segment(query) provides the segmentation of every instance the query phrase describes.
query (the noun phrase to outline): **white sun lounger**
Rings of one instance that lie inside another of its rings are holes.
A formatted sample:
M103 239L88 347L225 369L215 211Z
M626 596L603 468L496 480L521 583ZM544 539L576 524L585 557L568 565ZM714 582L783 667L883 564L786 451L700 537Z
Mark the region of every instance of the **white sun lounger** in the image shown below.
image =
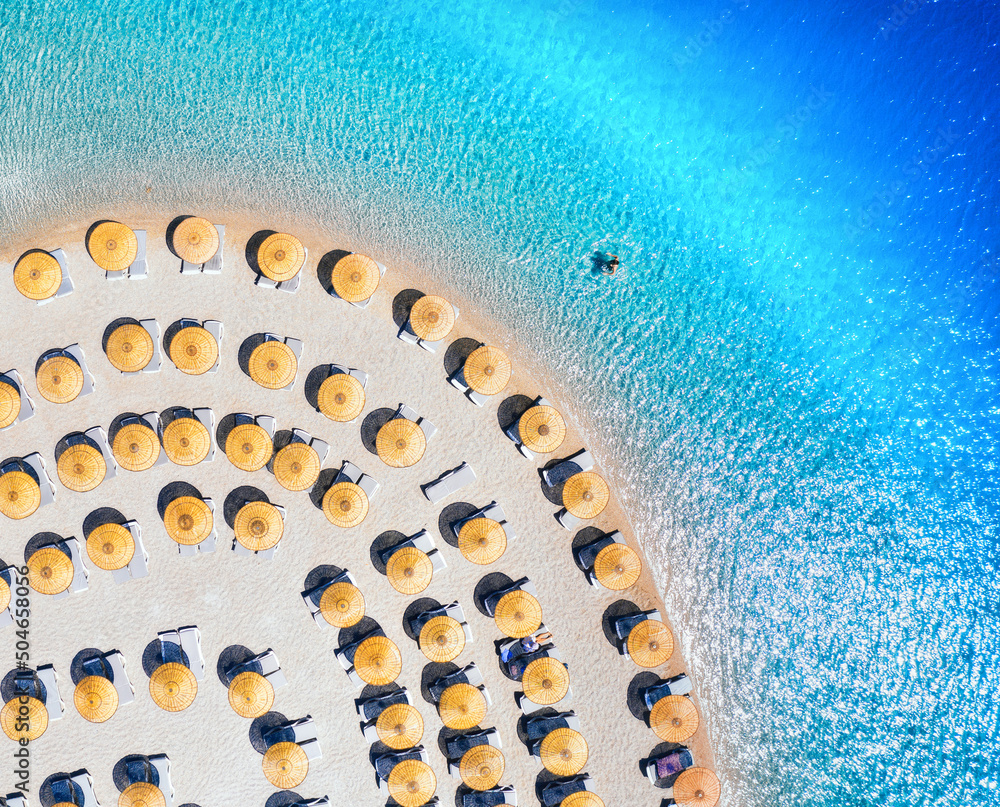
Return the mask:
M217 527L214 516L216 508L213 499L206 497L201 498L208 506L213 515L213 527L212 531L208 537L199 543L194 545L186 545L178 544L178 551L181 556L190 557L200 553L207 553L214 552L216 548L218 533Z
M102 454L105 461L106 467L105 479L115 478L117 474L118 465L108 442L108 437L106 432L101 426L96 426L85 431L84 435L94 441L98 446Z
M504 430L509 439L514 442L517 449L526 459L535 460L535 454L523 445L521 441L519 430L520 417ZM531 407L540 406L552 406L544 397L538 396L533 403Z
M432 537L425 528L404 541L385 550L380 553L385 563L399 549L412 546L427 554L431 561L435 572L442 571L447 565L443 555L436 548Z
M551 468L542 471L542 478L549 487L553 487L564 482L576 473L592 471L594 464L594 459L587 449L582 449Z
M82 769L73 773L69 778L72 783L81 789L83 796L83 800L80 807L100 807L93 788L93 778L86 769Z
M104 654L103 657L111 669L113 683L117 691L120 704L125 705L134 701L134 687L131 683L126 671L124 656L119 651L115 650Z
M18 415L12 423L3 429L9 428L18 423L24 422L29 419L34 415L35 409L33 401L28 394L22 377L16 369L12 369L4 373L0 373L13 382L19 394L20 404Z
M34 452L22 458L25 463L32 468L36 475L39 483L40 491L40 503L39 507L43 507L53 503L55 495L55 486L51 479L47 473L45 461L38 452Z
M142 533L141 526L135 520L129 520L124 525L131 533L135 546L134 554L131 561L125 567L112 571L112 576L115 582L120 584L132 579L138 579L148 576L148 563L149 557L142 542Z
M84 385L78 397L84 397L94 392L95 386L94 376L90 373L82 347L78 343L65 347L64 351L69 354L77 361L83 372L84 378Z
M58 676L52 664L38 666L36 674L45 689L45 705L49 721L61 720L65 709L65 705L60 695L58 687Z
M459 466L444 473L435 481L421 486L421 490L429 501L435 504L447 497L457 492L462 488L476 481L476 474L469 464L464 462Z
M74 285L68 270L68 264L65 252L60 247L48 253L58 261L62 274L62 280L60 286L52 297L37 301L37 305L43 305L66 296L74 291Z
M170 770L171 766L169 758L166 754L158 754L148 757L150 764L156 769L159 779L159 788L163 794L166 802L166 807L172 807L175 793L171 781Z

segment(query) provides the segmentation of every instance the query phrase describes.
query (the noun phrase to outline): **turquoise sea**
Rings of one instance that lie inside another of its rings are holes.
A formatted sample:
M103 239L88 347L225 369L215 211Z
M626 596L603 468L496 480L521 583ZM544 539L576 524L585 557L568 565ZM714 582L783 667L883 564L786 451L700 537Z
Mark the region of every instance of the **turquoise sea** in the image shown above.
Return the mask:
M319 222L389 263L393 256L425 266L505 327L518 330L578 408L642 534L706 704L728 803L744 805L1000 805L1000 550L997 470L1000 411L998 113L1000 5L982 0L630 2L527 0L514 4L323 1L4 0L0 13L0 240L41 221L82 220L104 205L196 212L200 203L266 218L275 211ZM593 274L589 257L597 249L619 253L623 267L612 280Z

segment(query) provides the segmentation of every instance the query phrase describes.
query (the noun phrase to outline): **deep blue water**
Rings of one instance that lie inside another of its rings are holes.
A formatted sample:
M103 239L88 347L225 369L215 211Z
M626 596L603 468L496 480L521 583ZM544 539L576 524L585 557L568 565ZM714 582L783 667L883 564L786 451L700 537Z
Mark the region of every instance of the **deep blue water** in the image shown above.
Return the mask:
M280 210L317 221L390 264L393 256L429 267L524 339L545 361L584 419L643 533L706 703L729 802L750 805L1000 805L998 449L1000 261L998 238L998 5L984 2L716 2L637 4L544 0L492 7L460 0L431 11L414 2L79 2L72 4L7 0L0 9L0 239L40 219L81 217L103 203L185 210L197 202L241 212ZM597 248L620 253L624 266L611 282L591 274L588 257Z

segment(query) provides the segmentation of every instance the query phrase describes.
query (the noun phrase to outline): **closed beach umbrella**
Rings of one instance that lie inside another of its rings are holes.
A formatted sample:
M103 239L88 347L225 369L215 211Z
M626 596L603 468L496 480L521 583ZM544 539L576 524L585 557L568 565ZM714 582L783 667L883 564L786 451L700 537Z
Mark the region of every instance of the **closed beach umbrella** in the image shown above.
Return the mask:
M261 501L245 503L237 513L234 522L234 532L237 541L249 551L262 551L273 547L282 539L284 522L280 512L272 503Z
M442 297L431 295L426 295L415 302L411 309L409 321L413 332L421 339L429 341L437 341L442 339L450 333L455 324L455 314L453 306Z
M649 668L665 663L671 656L674 644L672 634L665 624L658 620L647 619L633 627L628 636L627 647L630 656L639 666Z
M301 491L313 486L317 480L320 472L321 463L318 453L309 445L303 442L292 442L281 449L275 454L272 467L275 478L281 486L290 491Z
M244 423L236 426L230 431L226 438L225 449L227 457L233 465L243 471L252 472L262 469L270 460L273 454L273 444L270 436L266 430L256 423Z
M10 586L4 578L0 577L0 612L6 610L11 601L11 593Z
M360 381L347 373L334 373L326 378L322 383L318 392L318 403L320 411L331 420L338 422L349 422L358 417L364 407L366 399L364 389Z
M560 802L560 807L605 807L603 800L597 794L590 791L582 790L568 796Z
M30 741L38 739L45 731L48 725L48 713L44 703L36 698L15 696L5 703L0 713L0 723L5 734L9 739L17 741L25 740Z
M28 560L28 576L31 587L40 594L53 595L58 594L67 589L71 583L74 575L73 563L68 555L56 547L48 546L36 550Z
M438 704L439 714L445 726L452 729L461 730L468 730L479 724L485 716L487 711L487 703L481 690L467 683L456 683L444 690Z
M606 482L601 476L593 472L580 472L570 477L566 482L563 489L563 504L570 513L578 518L587 519L594 518L604 510L610 499L610 491Z
M549 771L558 776L573 776L580 772L586 764L588 757L588 746L582 734L570 728L558 728L551 732L542 739L539 752L543 766Z
M171 501L165 509L163 519L165 528L169 537L177 543L183 545L195 545L206 539L211 534L214 524L214 518L210 507L202 499L192 496L180 496Z
M14 423L20 412L21 403L19 390L15 385L4 376L0 376L0 429L5 428Z
M304 263L306 255L303 245L296 237L285 233L274 233L266 238L258 249L257 257L260 270L267 277L276 282L283 282L292 279L301 269Z
M422 717L415 707L407 703L399 703L388 706L379 716L376 722L376 730L379 740L391 748L397 750L402 750L410 748L417 744L422 737L424 726Z
M135 472L147 470L153 466L159 457L161 448L159 439L155 431L143 422L123 424L116 433L112 443L112 451L118 464L126 470Z
M481 565L485 565L495 562L504 554L507 544L506 534L501 524L494 520L486 518L476 518L464 523L459 532L459 548L463 556L471 562Z
M563 443L566 433L566 428L564 420L559 412L551 406L534 406L526 411L519 420L518 427L519 436L525 447L537 453L548 453L554 451Z
M357 253L352 253L338 260L332 272L332 285L337 295L348 302L361 302L370 298L376 290L379 284L381 275L378 264L368 256Z
M483 345L475 350L468 356L463 369L463 374L468 385L475 391L485 395L495 395L501 392L509 383L512 368L510 360L506 353L497 347Z
M680 807L714 807L719 801L721 793L721 784L714 772L707 768L695 767L683 771L676 779L673 786L673 798Z
M165 795L154 785L148 782L139 781L131 784L121 792L118 801L118 807L166 807Z
M602 548L595 559L594 572L597 579L604 587L610 590L623 590L635 584L639 577L642 567L641 560L636 552L624 544L615 543Z
M366 683L379 686L391 683L396 680L401 671L401 656L398 647L386 636L372 636L360 642L355 651L354 664L355 670L360 678Z
M350 528L359 525L365 518L369 510L369 500L363 489L355 483L344 481L333 485L325 492L322 502L323 511L329 521L336 526L344 528Z
M55 355L45 360L39 368L36 374L36 384L41 395L50 402L59 404L71 402L78 397L84 386L84 375L81 366L72 358L62 355Z
M422 652L429 661L438 662L448 662L460 655L465 645L465 635L461 624L451 616L442 615L430 619L421 630L419 638L419 645Z
M297 359L291 348L283 342L274 340L267 340L258 345L252 352L249 359L249 373L251 378L261 386L270 389L280 389L289 385L294 379L297 369Z
M420 550L413 547L403 547L395 552L388 561L386 573L389 581L393 588L399 592L408 595L416 594L427 588L431 581L433 573L433 564L428 555Z
M528 592L519 589L506 593L499 601L496 606L494 616L497 627L506 635L512 638L523 638L533 634L540 627L542 618L542 609L536 598Z
M135 543L130 530L121 524L113 522L97 525L86 538L86 547L89 558L98 568L108 571L112 571L123 568L131 562L135 549Z
M192 671L181 663L165 663L156 668L150 676L149 685L150 694L155 704L163 710L171 712L179 712L189 707L195 699L198 688L197 681Z
M279 742L269 747L263 756L262 765L264 774L270 783L277 788L288 789L300 785L306 777L309 767L308 757L304 749L294 742Z
M102 482L106 475L107 467L103 455L100 450L88 443L79 443L70 446L63 451L57 462L57 472L61 483L68 489L79 492L86 492L94 489Z
M428 802L434 795L436 788L436 777L428 764L418 759L409 759L397 763L390 773L387 782L390 795L401 807L420 807Z
M231 707L237 715L246 718L257 718L268 712L273 704L274 700L274 690L272 684L261 674L251 671L247 671L237 675L230 683L228 690L228 698Z
M100 268L110 272L122 271L126 269L137 259L138 245L136 234L126 225L112 221L104 221L97 225L90 234L87 243L88 252Z
M134 323L124 323L113 330L108 339L105 349L106 355L113 366L121 372L139 372L148 365L154 354L154 348L152 337L141 325Z
M528 664L522 678L522 685L526 696L534 703L540 705L550 705L559 701L568 693L570 680L568 671L564 665L556 659L544 657L533 660Z
M15 266L13 273L15 287L26 298L37 301L49 299L55 294L62 282L62 270L56 258L49 253L41 250L34 250L22 256Z
M34 513L40 505L41 498L39 485L32 476L23 471L12 470L0 475L0 510L5 516L16 520L24 518Z
M208 430L196 417L179 417L169 423L163 430L163 446L169 460L177 465L186 466L193 466L203 461L208 455L211 448L211 436Z
M346 581L331 584L325 589L320 599L320 612L329 624L338 628L348 628L358 623L363 617L365 613L365 599L360 589Z
M179 223L173 232L172 245L175 253L183 260L193 264L204 264L212 258L218 250L220 241L217 229L206 219L194 216L189 216Z
M505 759L501 750L490 745L484 744L473 747L466 752L461 759L459 767L462 780L465 785L475 790L482 791L489 790L498 784L503 774L505 766Z
M421 459L426 448L426 438L416 422L401 417L390 420L379 429L376 440L376 449L380 458L389 466L399 468L412 466Z
M76 686L74 692L74 703L81 716L88 721L94 723L103 723L112 717L118 708L119 700L117 690L109 679L102 676L91 675L83 678Z
M200 375L205 373L217 364L219 356L219 346L214 336L205 328L193 325L182 328L172 337L169 348L170 358L178 369L187 375Z
M663 697L655 703L651 711L649 722L652 730L659 738L667 742L679 743L691 737L697 729L700 721L698 712L691 700L687 697L671 695Z

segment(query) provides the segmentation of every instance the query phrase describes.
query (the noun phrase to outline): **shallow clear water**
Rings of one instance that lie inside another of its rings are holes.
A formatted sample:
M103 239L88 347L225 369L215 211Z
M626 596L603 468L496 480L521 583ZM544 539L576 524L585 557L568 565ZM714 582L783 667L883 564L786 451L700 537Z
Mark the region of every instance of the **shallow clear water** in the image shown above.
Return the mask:
M493 8L462 0L428 11L415 2L79 2L72 4L7 0L0 9L0 239L38 220L70 220L104 204L185 210L202 204L311 218L379 256L414 260L443 277L534 348L567 389L644 535L711 717L718 759L731 803L839 805L999 805L998 536L998 350L997 5L985 2L763 3L752 0L621 6L583 0L541 0ZM591 274L588 256L596 248L620 253L624 268L610 281Z

